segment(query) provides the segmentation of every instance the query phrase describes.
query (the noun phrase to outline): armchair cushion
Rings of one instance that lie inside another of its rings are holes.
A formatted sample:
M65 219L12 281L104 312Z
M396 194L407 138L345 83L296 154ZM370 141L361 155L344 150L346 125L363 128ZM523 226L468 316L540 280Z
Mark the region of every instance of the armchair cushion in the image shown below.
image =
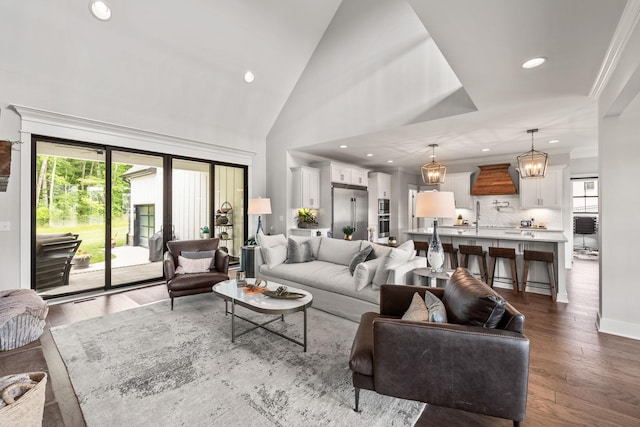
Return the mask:
M181 251L180 254L182 257L190 259L194 259L211 258L212 262L210 268L215 268L213 260L215 257L216 250L204 250L202 251Z
M498 325L505 311L506 301L496 292L487 285L477 279L465 268L458 268L454 273L445 287L443 300L450 323L494 328Z

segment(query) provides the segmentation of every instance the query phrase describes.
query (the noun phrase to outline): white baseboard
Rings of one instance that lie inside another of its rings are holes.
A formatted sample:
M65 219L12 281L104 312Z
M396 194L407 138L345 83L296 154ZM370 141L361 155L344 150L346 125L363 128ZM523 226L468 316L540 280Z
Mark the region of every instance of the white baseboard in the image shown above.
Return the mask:
M599 312L597 316L596 326L599 332L620 336L637 340L640 340L640 325L633 323L603 318Z

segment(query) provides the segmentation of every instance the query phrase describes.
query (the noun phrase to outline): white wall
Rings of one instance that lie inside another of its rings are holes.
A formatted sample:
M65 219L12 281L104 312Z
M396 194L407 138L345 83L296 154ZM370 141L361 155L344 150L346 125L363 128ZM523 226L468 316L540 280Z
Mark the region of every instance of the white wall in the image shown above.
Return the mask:
M640 80L640 27L636 25L623 52L619 53L619 61L599 99L599 144L600 226L600 311L598 315L598 327L600 331L640 339L640 289L634 276L637 257L634 244L640 240L640 228L630 226L625 217L640 210L640 193L637 189L637 174L640 161L640 89L637 84ZM620 115L607 116L614 105L619 112L620 100L632 100Z

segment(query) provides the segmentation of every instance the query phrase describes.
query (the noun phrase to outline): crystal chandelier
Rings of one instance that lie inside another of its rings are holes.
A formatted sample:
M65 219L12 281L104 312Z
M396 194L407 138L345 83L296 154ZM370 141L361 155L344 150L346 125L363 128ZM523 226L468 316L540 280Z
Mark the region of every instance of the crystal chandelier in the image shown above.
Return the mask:
M432 185L435 184L440 184L444 183L445 176L446 172L446 168L444 165L440 164L435 161L435 147L439 146L436 144L431 144L428 146L432 147L432 160L430 163L426 164L421 167L422 178L424 183Z
M531 134L531 150L518 156L517 155L518 168L521 178L539 178L545 176L548 159L548 154L546 153L534 150L534 145L533 141L534 137L534 133L538 132L538 129L530 129L526 132Z

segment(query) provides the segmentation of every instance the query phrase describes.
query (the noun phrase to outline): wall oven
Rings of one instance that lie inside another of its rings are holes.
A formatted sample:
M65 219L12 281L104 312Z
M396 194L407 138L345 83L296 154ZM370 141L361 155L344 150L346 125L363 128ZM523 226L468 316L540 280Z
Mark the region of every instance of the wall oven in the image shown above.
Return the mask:
M390 200L388 199L380 198L382 199L378 199L378 215L389 215L390 213Z
M378 237L381 238L385 237L389 237L389 227L390 223L388 215L379 215L378 218Z

